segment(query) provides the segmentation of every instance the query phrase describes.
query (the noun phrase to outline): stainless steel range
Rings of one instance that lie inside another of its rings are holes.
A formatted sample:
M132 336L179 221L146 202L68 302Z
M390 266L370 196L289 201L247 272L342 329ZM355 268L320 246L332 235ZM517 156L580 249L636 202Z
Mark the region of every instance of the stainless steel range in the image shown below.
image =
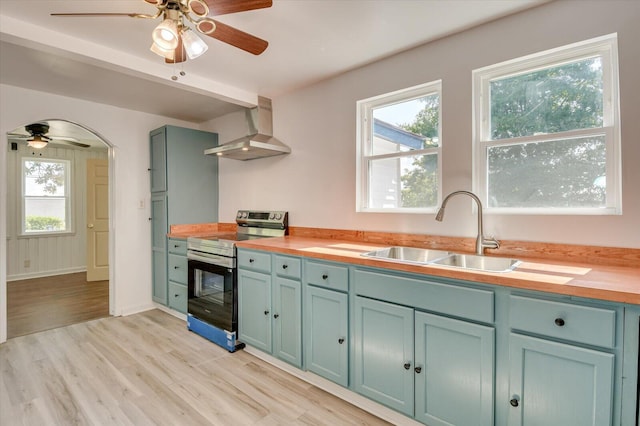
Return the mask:
M237 341L238 294L237 285L236 254L236 242L252 239L284 236L288 234L288 213L283 211L261 211L239 210L236 217L237 233L219 233L205 237L191 237L187 238L188 250L188 310L187 321L188 329L208 339L232 352L243 347L243 343Z

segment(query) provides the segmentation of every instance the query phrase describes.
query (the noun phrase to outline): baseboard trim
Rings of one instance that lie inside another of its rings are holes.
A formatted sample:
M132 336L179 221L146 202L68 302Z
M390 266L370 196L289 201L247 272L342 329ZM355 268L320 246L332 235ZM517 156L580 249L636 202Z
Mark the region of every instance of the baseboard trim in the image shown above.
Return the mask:
M11 275L7 275L7 282L38 278L53 276L70 274L75 273L86 272L86 266L81 266L83 267L78 267L47 271L42 271L30 273L17 274Z
M425 426L422 424L393 410L375 402L337 384L310 372L301 370L266 353L252 347L246 345L244 351L292 375L325 391L374 415L395 425L402 426Z

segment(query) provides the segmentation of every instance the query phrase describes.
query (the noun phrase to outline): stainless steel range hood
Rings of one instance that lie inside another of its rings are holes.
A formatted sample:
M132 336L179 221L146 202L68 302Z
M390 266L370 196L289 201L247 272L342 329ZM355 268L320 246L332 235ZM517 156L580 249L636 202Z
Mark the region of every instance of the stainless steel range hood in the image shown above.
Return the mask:
M270 98L258 97L258 106L254 108L246 110L246 118L249 129L248 135L228 142L216 147L208 149L203 152L207 155L216 155L222 158L229 158L243 161L279 155L287 154L291 152L290 148L272 136L272 107Z

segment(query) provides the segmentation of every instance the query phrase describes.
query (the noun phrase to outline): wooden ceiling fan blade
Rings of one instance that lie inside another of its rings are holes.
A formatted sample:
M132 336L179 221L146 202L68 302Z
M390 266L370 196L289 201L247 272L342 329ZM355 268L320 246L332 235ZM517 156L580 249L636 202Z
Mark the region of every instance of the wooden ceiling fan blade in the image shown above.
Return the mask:
M79 143L79 140L75 138L71 137L55 136L53 136L47 135L48 138L54 141L61 141L70 142Z
M82 143L67 140L57 139L56 139L52 142L57 144L57 143L70 145L79 147L84 148L89 148L92 146L90 145Z
M153 19L157 17L157 16L145 14L133 13L94 13L88 12L90 13L51 13L50 16L67 17L124 17L122 16L137 18L148 18Z
M209 9L209 16L215 16L246 11L272 7L272 0L200 0L206 3Z
M214 21L216 26L215 30L211 33L206 35L255 55L261 55L268 46L268 42L252 35L225 24L218 21Z

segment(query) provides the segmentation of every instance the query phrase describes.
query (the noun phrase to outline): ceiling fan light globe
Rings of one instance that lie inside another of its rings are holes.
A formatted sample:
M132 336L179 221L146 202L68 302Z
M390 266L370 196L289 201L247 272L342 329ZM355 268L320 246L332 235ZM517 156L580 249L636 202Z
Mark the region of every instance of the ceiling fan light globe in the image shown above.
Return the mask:
M215 22L211 19L207 18L204 18L196 23L196 26L199 31L204 34L208 35L212 33L216 30L216 26Z
M32 139L28 140L27 145L32 148L37 149L41 149L47 146L48 142L41 137L37 135L32 138Z
M163 49L160 47L154 42L151 46L150 50L160 56L166 59L173 61L175 56L175 49L171 50Z
M167 50L171 50L175 49L178 45L178 30L176 22L170 19L164 19L153 31L152 36L154 43L161 49Z
M190 12L199 17L203 17L208 15L210 11L208 6L206 2L202 0L188 0L188 7Z
M200 56L207 51L208 45L190 29L188 28L181 33L182 42L189 59L194 59Z

